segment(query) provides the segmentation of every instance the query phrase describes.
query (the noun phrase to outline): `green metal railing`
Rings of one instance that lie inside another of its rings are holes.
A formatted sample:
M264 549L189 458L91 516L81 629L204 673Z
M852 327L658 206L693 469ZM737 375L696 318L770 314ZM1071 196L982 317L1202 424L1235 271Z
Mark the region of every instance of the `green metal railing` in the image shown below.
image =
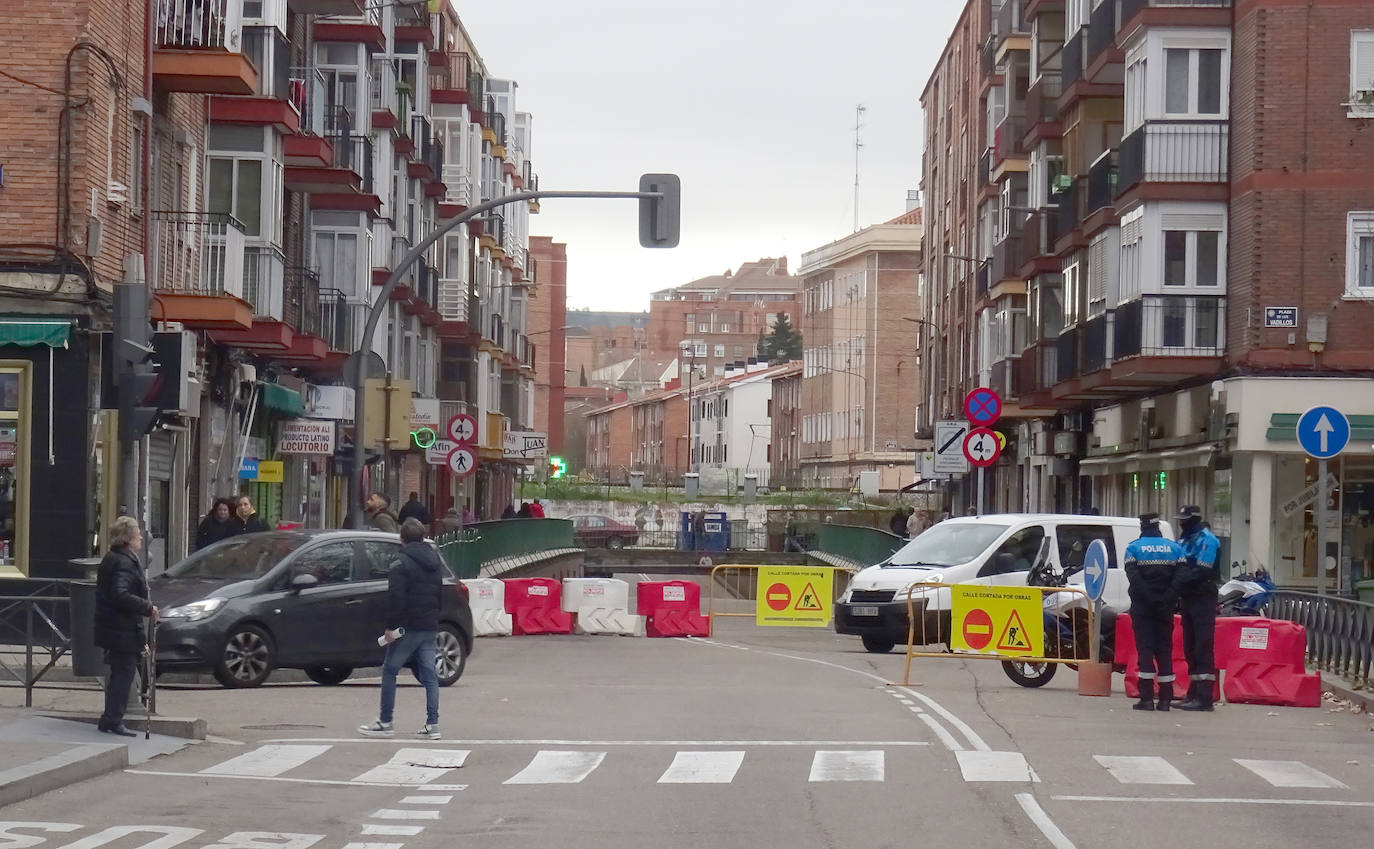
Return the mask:
M817 527L816 551L840 556L867 566L884 561L908 541L885 531L870 527L830 524L822 524Z
M475 523L460 530L439 536L435 541L448 564L458 578L474 578L479 576L482 564L502 558L575 547L572 522L561 519L512 519Z

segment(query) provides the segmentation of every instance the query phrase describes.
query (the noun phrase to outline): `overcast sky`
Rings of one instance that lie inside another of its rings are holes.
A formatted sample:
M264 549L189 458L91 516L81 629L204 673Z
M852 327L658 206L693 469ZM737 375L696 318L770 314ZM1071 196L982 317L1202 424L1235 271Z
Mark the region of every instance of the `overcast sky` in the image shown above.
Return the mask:
M533 113L532 160L542 188L634 191L641 173L667 171L681 175L683 196L681 244L676 250L648 250L638 247L634 200L548 200L531 220L531 233L568 243L568 307L625 310L647 309L648 294L766 256L786 255L794 272L801 253L853 232L855 106L863 103L859 172L859 225L885 221L905 211L906 191L918 187L921 155L919 94L963 5L955 0L852 0L848 4L807 0L513 0L479 3L456 0L457 8L492 76L518 81L517 110Z

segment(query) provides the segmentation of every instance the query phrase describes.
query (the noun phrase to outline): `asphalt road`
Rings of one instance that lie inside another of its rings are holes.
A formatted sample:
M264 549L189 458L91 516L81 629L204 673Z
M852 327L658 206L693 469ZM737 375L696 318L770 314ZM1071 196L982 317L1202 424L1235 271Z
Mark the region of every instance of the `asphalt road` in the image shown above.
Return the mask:
M711 640L669 640L620 637L524 637L481 640L460 684L443 691L442 741L418 741L411 734L423 720L423 692L411 683L399 695L395 740L362 741L354 728L376 716L377 682L364 678L331 688L289 682L246 692L182 686L161 691L162 712L206 717L212 740L3 810L0 846L9 849L446 849L469 837L485 849L544 847L809 849L813 847L1118 847L1161 838L1176 846L1366 846L1374 816L1374 738L1369 718L1341 712L1225 705L1210 715L1134 713L1127 697L1080 698L1068 669L1041 691L1018 688L990 660L916 660L913 687L901 687L903 656L865 654L857 640L814 629L759 629L746 619L721 619Z

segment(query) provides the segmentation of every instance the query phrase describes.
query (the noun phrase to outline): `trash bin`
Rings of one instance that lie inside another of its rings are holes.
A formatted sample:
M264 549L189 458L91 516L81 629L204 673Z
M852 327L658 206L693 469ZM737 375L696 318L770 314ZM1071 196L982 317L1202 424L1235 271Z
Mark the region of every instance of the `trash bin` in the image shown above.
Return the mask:
M1374 603L1374 579L1357 582L1356 587L1358 601Z
M747 519L729 519L730 541L730 548L737 551L749 549L749 523Z
M105 674L103 651L94 644L94 620L96 597L96 583L92 581L72 581L69 585L69 594L72 673L75 677L98 677Z

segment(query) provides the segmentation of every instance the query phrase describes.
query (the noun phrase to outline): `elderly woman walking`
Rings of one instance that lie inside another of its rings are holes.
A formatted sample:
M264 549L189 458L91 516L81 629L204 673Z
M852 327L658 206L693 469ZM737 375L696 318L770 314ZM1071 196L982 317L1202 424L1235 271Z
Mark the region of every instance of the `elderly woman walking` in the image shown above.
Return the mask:
M110 548L98 567L95 614L95 644L104 650L109 672L106 684L104 711L98 723L98 731L125 736L137 736L124 725L124 714L140 656L151 649L146 643L142 619L149 618L155 621L159 612L150 599L139 555L143 546L143 537L137 521L130 516L120 516L113 523L109 532Z

